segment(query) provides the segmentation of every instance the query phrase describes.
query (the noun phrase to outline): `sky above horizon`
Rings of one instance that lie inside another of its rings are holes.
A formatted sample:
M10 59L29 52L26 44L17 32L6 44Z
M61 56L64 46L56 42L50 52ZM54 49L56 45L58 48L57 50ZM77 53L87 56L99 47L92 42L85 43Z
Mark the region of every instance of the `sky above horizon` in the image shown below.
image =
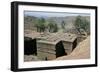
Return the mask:
M73 13L69 12L71 13L67 12L49 12L37 11L24 11L24 15L26 16L30 16L41 17L60 17L73 16L80 16L78 15L83 16L90 16L90 14L86 13Z

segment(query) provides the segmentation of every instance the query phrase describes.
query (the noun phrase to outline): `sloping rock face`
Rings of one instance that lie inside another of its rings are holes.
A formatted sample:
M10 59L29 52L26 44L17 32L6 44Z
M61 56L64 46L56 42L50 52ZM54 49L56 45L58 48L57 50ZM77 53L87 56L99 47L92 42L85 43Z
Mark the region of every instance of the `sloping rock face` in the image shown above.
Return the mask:
M84 41L80 42L78 46L74 49L72 53L66 56L60 57L59 57L55 60L65 60L78 59L86 59L90 58L90 36L88 36Z

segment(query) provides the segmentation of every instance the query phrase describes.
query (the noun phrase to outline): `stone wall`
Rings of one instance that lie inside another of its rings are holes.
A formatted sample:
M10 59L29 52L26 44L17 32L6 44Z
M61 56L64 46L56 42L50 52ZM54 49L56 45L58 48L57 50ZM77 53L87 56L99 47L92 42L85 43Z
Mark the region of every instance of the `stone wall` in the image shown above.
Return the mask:
M42 60L49 60L56 59L56 55L54 54L42 51L39 51L38 49L37 54L38 58Z
M49 60L56 59L58 57L63 56L67 54L65 51L62 41L59 41L59 42L55 44L49 43L50 44L39 42L38 40L37 45L37 55L41 60L45 60L45 59ZM68 46L69 46L69 45L68 44Z
M67 55L71 53L72 51L72 44L73 46L72 42L63 41L63 45L66 53L67 53Z
M56 55L55 49L55 45L52 44L42 43L37 40L37 57L42 60L51 60L56 58L56 56L55 53Z

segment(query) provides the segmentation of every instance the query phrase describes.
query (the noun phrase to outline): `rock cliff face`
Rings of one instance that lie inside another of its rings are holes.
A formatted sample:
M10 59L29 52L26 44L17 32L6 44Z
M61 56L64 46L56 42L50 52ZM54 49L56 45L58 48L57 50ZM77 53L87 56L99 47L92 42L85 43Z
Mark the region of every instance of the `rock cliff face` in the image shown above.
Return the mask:
M86 59L90 58L90 36L88 36L87 39L83 40L85 41L80 42L78 46L74 49L72 53L66 56L60 57L59 57L55 60L65 60L78 59Z

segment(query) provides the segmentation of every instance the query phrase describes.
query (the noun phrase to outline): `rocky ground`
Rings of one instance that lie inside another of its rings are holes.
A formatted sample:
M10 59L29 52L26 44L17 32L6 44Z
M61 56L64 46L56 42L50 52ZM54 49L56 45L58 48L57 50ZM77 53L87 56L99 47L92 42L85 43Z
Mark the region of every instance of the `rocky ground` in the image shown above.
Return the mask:
M38 56L30 55L24 55L24 62L35 61L41 61L36 57Z

